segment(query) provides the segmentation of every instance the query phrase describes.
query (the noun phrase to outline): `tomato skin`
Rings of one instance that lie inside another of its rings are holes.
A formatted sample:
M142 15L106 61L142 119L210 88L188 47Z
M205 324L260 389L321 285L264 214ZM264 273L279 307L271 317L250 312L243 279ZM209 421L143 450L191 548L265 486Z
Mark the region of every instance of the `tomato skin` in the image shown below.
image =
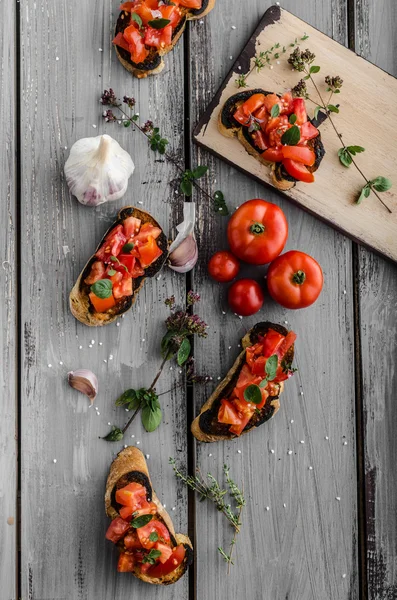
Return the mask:
M307 120L307 114L306 110L305 101L303 98L294 98L292 101L292 111L297 117L296 124L299 125L303 125Z
M283 158L290 159L304 164L308 166L313 166L315 162L316 158L315 153L312 149L306 146L289 146L287 145L282 147L282 152Z
M264 301L264 297L263 292L259 284L255 281L251 279L240 279L233 284L229 289L228 296L228 302L232 311L242 316L249 316L258 312L262 306Z
M124 538L124 544L127 549L130 550L142 548L135 530L133 530L128 533Z
M245 113L241 105L233 115L233 118L239 123L243 125L249 125L251 121L251 117Z
M286 170L291 176L300 181L307 183L313 183L315 179L313 174L307 169L305 165L289 158L284 158L282 162Z
M105 535L106 538L114 543L116 543L123 537L130 527L129 523L125 521L119 517L118 517L111 521L109 526Z
M171 557L172 553L172 549L170 546L160 542L156 542L155 545L155 549L161 552L161 554L158 558L159 562L164 564Z
M130 507L135 510L141 507L144 502L147 502L147 493L145 487L139 483L133 482L122 488L117 490L115 498L117 503L121 504L121 505Z
M269 162L279 162L283 160L283 156L282 147L273 147L265 150L261 155L263 159Z
M304 123L303 123L301 127L301 141L309 140L314 138L318 136L319 132L317 128L308 121Z
M96 261L92 264L91 269L89 274L84 280L86 284L91 285L97 281L101 279L102 279L105 274L105 267L102 261Z
M151 568L148 573L151 577L158 578L168 574L175 570L183 561L185 557L186 550L183 544L181 544L174 548L171 557L163 564L159 564Z
M288 236L288 226L286 218L280 207L261 199L254 199L243 203L232 216L228 224L227 232L228 240L232 253L240 259L251 264L265 264L270 262L280 254L284 247Z
M242 106L243 112L248 116L250 115L262 107L265 103L265 98L264 94L258 93L253 95L247 100L246 100Z
M140 229L139 233L135 235L133 242L138 241L142 243L148 243L149 236L154 239L158 238L162 231L160 228L155 226L148 222L144 223Z
M290 309L297 309L309 306L315 302L320 294L323 286L323 275L321 267L315 259L308 255L300 251L292 250L280 256L272 262L268 269L267 278L268 289L271 296L274 300L283 306ZM304 279L301 283L297 283L294 279L294 274L298 274L295 279Z
M128 43L131 54L131 61L138 64L144 61L149 54L149 50L145 48L144 41L135 25L130 25L125 29L123 33L124 37Z
M127 51L130 52L130 48L128 43L124 37L123 33L121 32L120 31L112 41L113 45L115 45L122 48Z
M240 267L239 261L235 257L234 255L227 251L219 251L212 256L208 264L208 271L210 275L215 281L222 282L228 282L234 279L238 274Z
M110 261L110 256L115 256L117 257L127 240L126 236L124 234L123 225L118 225L112 229L106 237L100 249L96 252L95 256L101 260L106 263Z
M266 150L266 149L268 145L265 133L261 130L257 130L252 133L252 138L255 144L259 149L263 151Z
M159 30L148 26L146 29L144 40L145 45L154 47L158 49L170 45L172 38L172 28L171 23L165 27Z
M267 331L267 332L263 340L263 356L268 359L271 355L275 354L278 348L281 344L285 338L282 334L271 329Z
M230 401L226 399L221 399L221 405L218 412L218 422L231 425L237 425L241 424L241 420L238 415L233 405Z
M170 536L169 532L167 528L161 521L157 520L152 520L146 525L137 529L138 538L142 546L147 549L151 549L154 547L156 542L149 539L150 534L153 532L157 533L160 541L164 543L170 543Z
M101 313L105 312L116 305L116 301L112 293L109 298L102 299L97 297L93 292L89 293L89 298L96 312Z
M141 220L134 217L127 217L123 222L124 234L128 237L126 238L130 238L138 234L139 231L141 226Z
M134 570L135 561L133 556L134 555L125 553L121 553L119 557L117 568L118 573L119 572L133 572Z
M158 257L162 255L162 250L158 246L156 241L153 237L149 236L147 241L144 245L139 247L139 258L141 267L145 268L151 265Z
M280 102L280 98L275 94L270 94L266 95L263 103L264 105L267 109L270 114L272 107L276 104Z

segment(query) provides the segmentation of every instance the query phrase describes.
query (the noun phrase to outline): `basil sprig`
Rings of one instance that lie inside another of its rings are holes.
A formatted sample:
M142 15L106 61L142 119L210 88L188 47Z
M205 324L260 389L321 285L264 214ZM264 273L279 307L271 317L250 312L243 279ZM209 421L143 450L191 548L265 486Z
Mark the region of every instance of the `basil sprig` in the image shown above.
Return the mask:
M158 18L148 21L148 25L153 28L156 29L162 29L166 27L171 22L169 19L161 18Z
M112 281L108 279L100 279L93 284L90 289L98 298L103 299L109 298L112 294Z
M137 529L143 527L149 523L152 519L152 515L150 514L146 514L148 515L142 515L136 518L130 523L133 528Z
M281 143L284 145L288 145L292 146L298 144L300 140L300 131L297 125L293 125L293 126L285 131L281 138Z
M154 565L156 561L161 555L161 551L153 549L142 559L142 563L147 563L153 565Z

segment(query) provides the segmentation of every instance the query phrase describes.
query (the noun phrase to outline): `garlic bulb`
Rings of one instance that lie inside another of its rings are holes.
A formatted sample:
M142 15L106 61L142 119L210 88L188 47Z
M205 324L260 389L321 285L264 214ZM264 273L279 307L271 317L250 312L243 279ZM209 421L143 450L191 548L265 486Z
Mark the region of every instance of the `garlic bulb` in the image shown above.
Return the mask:
M193 269L198 259L198 251L197 244L194 233L195 217L195 204L191 202L184 202L184 221L177 226L178 235L169 248L169 257L168 266L172 269L180 273L185 273Z
M117 200L125 194L128 184L128 180L135 168L134 164L129 154L117 142L107 134L101 136L79 139L72 147L64 168L67 183L71 192L78 200L82 204L89 206L96 206L108 201Z
M71 387L79 391L87 396L90 400L90 404L92 405L96 397L98 389L98 381L96 375L92 371L85 369L77 369L79 370L68 372L68 382Z

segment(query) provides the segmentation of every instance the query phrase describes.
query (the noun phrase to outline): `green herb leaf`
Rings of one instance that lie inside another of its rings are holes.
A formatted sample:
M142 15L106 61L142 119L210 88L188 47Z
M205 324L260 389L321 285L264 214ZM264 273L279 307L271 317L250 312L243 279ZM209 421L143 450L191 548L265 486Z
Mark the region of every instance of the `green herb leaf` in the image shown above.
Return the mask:
M198 166L193 170L192 175L194 179L198 179L202 177L208 170L208 166L201 165L199 166Z
M103 439L110 442L115 442L119 441L123 439L123 434L122 430L116 427L113 427L111 431L106 436L101 439Z
M321 106L317 106L314 111L314 119L317 119L319 111L323 109L322 108Z
M109 298L112 294L112 281L108 279L102 279L95 282L90 288L93 293L99 298L104 299Z
M310 67L310 74L318 73L320 70L320 66L314 66L314 65Z
M214 194L213 199L214 197L214 211L223 216L227 216L229 213L229 211L224 198L224 194L219 190L217 190Z
M301 36L301 40L304 41L308 39L309 37L309 35L305 34L302 38Z
M273 118L278 117L280 113L280 107L278 103L277 103L273 105L270 112L270 116Z
M185 338L182 342L177 354L177 362L179 366L181 366L186 362L189 357L189 356L191 349L191 344L188 338Z
M158 532L154 531L153 530L149 536L149 540L153 542L156 542L159 538Z
M247 402L255 404L260 404L262 400L262 395L259 386L258 386L254 384L250 384L244 391L244 398Z
M139 407L141 403L141 399L137 392L133 389L126 390L116 401L115 404L117 406L122 406L128 404L128 410L135 410Z
M327 108L330 112L335 113L339 113L339 108L336 106L329 104L331 105L327 105Z
M278 366L278 358L276 354L274 354L267 359L265 366L265 371L267 375L267 380L272 381L276 376L276 374Z
M191 182L190 179L183 178L181 181L180 185L180 189L184 195L191 197L193 191L193 187Z
M143 557L142 562L143 563L147 563L153 565L159 557L161 555L161 551L153 549L151 549L149 553L145 556Z
M129 242L124 245L121 251L123 253L129 253L134 247L134 243Z
M340 148L338 151L339 162L340 161L342 165L348 168L351 164L352 162L352 158L348 149L349 148Z
M109 269L108 271L108 275L111 276L115 275L116 274L116 270L112 269Z
M360 146L348 146L347 149L353 156L358 153L361 153L365 151L365 148Z
M152 515L150 514L145 514L147 515L142 515L138 517L131 521L130 525L134 528L137 529L142 527L148 524L152 519Z
M167 355L167 360L168 360L174 356L175 352L170 348L170 344L174 335L177 333L173 330L169 330L163 337L161 343L161 354L164 359Z
M392 183L389 179L382 176L378 176L370 182L372 186L376 191L380 192L384 192L388 190L392 187Z
M285 131L281 138L281 140L282 144L287 145L295 145L299 143L300 139L300 132L299 128L295 125L293 125L293 126Z
M149 406L145 406L142 411L142 423L146 431L151 432L157 429L161 422L162 418L162 413L161 409L158 405L153 409Z
M297 119L297 115L293 113L293 114L290 115L289 119L289 123L293 125L296 123Z
M140 16L136 13L132 12L130 16L132 20L134 20L138 25L140 29L142 26L142 20Z
M366 184L362 189L356 201L357 204L359 204L366 198L368 198L371 192L371 189L369 184Z
M171 21L169 19L161 18L157 18L152 20L148 21L148 25L153 28L159 30L157 29L162 29L169 25Z
M125 120L127 121L123 121L123 125L126 129L127 128L131 125L131 121L129 120Z

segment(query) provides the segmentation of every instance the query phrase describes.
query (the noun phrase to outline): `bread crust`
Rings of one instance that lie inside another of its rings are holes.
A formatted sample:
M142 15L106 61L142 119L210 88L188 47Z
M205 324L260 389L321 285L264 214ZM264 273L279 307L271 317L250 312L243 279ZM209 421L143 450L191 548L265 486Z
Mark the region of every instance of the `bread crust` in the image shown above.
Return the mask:
M151 584L160 585L169 585L175 583L185 572L192 561L192 551L193 549L191 541L187 535L175 533L174 525L169 515L162 505L153 489L146 461L142 452L136 447L131 446L122 450L113 461L110 468L106 484L105 493L105 509L106 513L112 520L120 516L118 512L112 503L112 496L116 486L121 477L131 474L140 481L145 481L145 485L148 493L148 498L156 504L157 508L157 513L168 529L176 545L183 544L187 550L185 558L176 570L161 578L153 578L136 570L132 574L143 581ZM139 473L142 476L142 480L139 479Z
M192 10L182 7L183 15L181 23L177 28L170 44L158 50L153 51L149 61L147 58L146 61L138 65L132 62L127 51L115 46L117 57L125 69L138 78L145 78L150 75L154 75L158 74L163 70L165 65L162 57L169 53L175 46L185 30L187 21L200 19L207 15L214 7L216 0L208 0L207 5L203 10ZM127 21L130 13L126 11L122 11L118 18L115 31L115 35L124 29L126 25L123 21ZM156 66L151 66L154 61Z
M261 155L261 151L252 144L244 133L244 127L236 122L232 117L232 113L238 108L251 96L258 93L266 95L273 93L260 89L253 89L237 93L230 97L225 103L219 112L218 117L218 130L226 137L236 137L250 155L257 159L260 163L270 168L271 172L272 184L278 189L282 191L286 191L294 187L297 181L294 177L288 175L283 168L281 163L276 163L265 161ZM307 143L314 151L316 155L316 162L312 167L308 167L308 171L315 172L318 168L325 153L325 149L321 140L321 133L315 138ZM276 94L279 98L281 95Z
M112 309L104 313L98 313L94 312L88 296L90 286L84 282L90 271L92 265L96 259L95 254L99 249L103 243L105 238L111 230L129 216L133 216L139 219L144 223L148 222L162 229L156 220L147 212L132 206L128 206L123 208L119 211L117 219L109 228L104 235L97 247L95 252L87 262L77 279L70 293L69 298L70 309L74 317L87 326L102 326L110 323L129 310L135 302L138 294L144 283L146 277L152 277L158 273L163 266L167 258L168 241L163 231L157 239L158 246L162 249L163 253L154 263L145 269L145 275L132 280L133 286L133 292L132 296L125 297Z
M233 439L245 434L262 424L271 418L276 414L280 407L279 397L284 389L284 383L280 382L279 394L273 397L269 397L256 422L253 421L254 416L243 431L240 436L229 433L226 425L224 433L215 432L210 430L210 426L211 422L217 413L217 403L228 394L228 390L233 389L246 358L246 349L256 343L257 336L266 333L269 329L273 329L279 332L283 335L287 335L287 331L283 326L270 323L271 322L263 322L257 324L251 329L246 334L241 340L242 350L226 376L218 385L207 401L203 405L198 416L194 420L191 426L191 430L195 438L200 441L209 443L219 441ZM287 359L292 362L294 353L293 345L287 354ZM203 424L205 423L210 425L204 429Z

